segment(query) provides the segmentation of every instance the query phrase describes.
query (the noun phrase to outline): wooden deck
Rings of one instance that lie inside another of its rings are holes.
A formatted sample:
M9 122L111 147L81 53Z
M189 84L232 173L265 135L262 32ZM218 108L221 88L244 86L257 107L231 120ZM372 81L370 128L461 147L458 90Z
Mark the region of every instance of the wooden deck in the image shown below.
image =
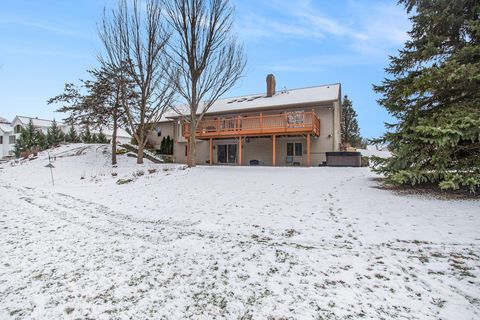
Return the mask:
M288 112L284 113L263 115L263 114L256 115L209 118L200 121L196 130L196 138L201 139L238 137L255 136L278 135L309 135L320 136L320 120L315 112L302 112ZM183 123L183 136L188 139L190 132L190 123Z

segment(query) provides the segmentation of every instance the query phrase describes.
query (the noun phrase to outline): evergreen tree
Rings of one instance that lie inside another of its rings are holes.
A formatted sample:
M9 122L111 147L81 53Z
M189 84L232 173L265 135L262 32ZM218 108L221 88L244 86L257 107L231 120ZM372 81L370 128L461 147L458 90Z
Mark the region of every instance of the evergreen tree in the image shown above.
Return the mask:
M41 150L44 150L48 148L49 146L48 140L46 135L40 130L37 130L35 133L35 139L34 137L35 143Z
M65 137L66 142L72 143L76 143L79 142L79 138L76 131L74 126L72 125L71 125L68 132L67 133Z
M15 155L18 157L20 153L31 149L34 147L40 147L40 143L42 143L42 137L39 133L44 134L38 131L35 127L31 118L26 128L22 128L19 138L16 141L14 148Z
M163 137L161 141L160 148L160 154L166 154L166 137Z
M172 138L171 139L169 135L167 137L167 150L166 154L171 155L173 155L173 142L174 142Z
M362 139L357 119L357 114L353 107L352 102L345 94L342 104L341 121L341 138L343 144L349 144L355 147L360 147Z
M54 119L50 127L47 132L47 138L49 147L50 146L56 146L60 143L63 142L65 137L63 132Z
M97 142L103 144L108 143L107 137L106 136L103 132L103 130L101 127L97 136Z
M91 141L89 142L94 143L98 143L98 138L96 133L93 133L91 137Z
M398 122L387 125L389 132L375 142L387 143L392 154L390 159L374 159L377 171L386 175L390 181L412 185L430 183L445 189L467 188L474 193L480 186L480 12L480 2L468 0L447 1L417 0L399 0L410 14L413 25L409 39L397 57L392 57L387 72L391 75L391 79L385 79L381 85L374 87L375 91L384 95L379 101Z
M92 135L89 126L87 125L82 133L81 137L81 141L84 143L92 143Z

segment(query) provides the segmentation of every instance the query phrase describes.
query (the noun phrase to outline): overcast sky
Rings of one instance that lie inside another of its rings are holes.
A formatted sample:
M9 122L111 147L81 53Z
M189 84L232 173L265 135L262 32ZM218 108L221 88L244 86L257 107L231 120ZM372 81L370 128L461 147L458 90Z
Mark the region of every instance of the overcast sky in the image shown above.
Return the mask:
M236 29L239 39L244 43L248 59L248 65L244 77L226 96L265 92L265 78L268 73L274 73L278 87L290 89L332 83L342 83L342 94L347 94L353 102L358 114L362 134L367 137L378 137L384 130L383 122L391 120L386 113L376 102L377 97L372 90L372 84L378 84L386 76L384 69L388 64L388 55L396 54L406 40L410 24L403 8L396 5L396 1L310 0L236 0ZM62 92L64 83L86 77L85 70L97 66L95 57L100 48L96 27L101 18L104 7L113 7L115 0L0 0L0 115L12 120L15 115L34 116L61 119L63 114L54 114L54 106L47 106L46 100Z

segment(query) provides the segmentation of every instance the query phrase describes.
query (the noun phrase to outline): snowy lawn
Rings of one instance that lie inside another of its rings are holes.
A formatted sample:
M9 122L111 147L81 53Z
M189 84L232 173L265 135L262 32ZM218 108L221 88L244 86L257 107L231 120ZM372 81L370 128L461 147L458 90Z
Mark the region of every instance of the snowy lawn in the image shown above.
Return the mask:
M375 175L365 168L202 167L187 169L180 165L135 164L135 158L120 155L118 168L110 167L107 147L74 145L57 149L54 173L55 187L51 183L46 157L16 165L0 163L0 319L381 319L480 319L480 202L475 200L442 200L418 196L402 196L376 187ZM118 179L133 179L129 183L118 185Z

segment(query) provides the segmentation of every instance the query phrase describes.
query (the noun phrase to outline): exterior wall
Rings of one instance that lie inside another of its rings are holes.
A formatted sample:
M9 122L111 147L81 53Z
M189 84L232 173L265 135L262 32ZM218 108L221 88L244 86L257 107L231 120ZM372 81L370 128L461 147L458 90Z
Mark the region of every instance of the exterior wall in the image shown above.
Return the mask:
M0 134L3 138L3 144L0 144L0 158L1 158L13 155L14 149L14 144L10 144L9 141L9 137L12 135L14 135L12 131L12 133L5 133L1 131L0 130Z
M319 137L311 137L311 151L310 156L311 162L311 166L317 166L323 164L326 160L325 152L336 151L339 149L340 134L340 118L337 104L327 105L312 108L320 118L320 133ZM258 160L261 165L272 166L272 137L248 137L249 142L243 141L242 156L243 165L249 165L251 160ZM276 142L276 166L287 166L287 143L292 142L302 143L302 156L293 156L293 162L297 162L302 166L307 166L307 142L305 136L292 136L288 137L277 137ZM186 163L185 149L186 143L185 139L180 138L181 134L178 123L171 121L175 135L174 154L174 161L178 163ZM197 164L207 164L209 160L209 140L197 140L196 154ZM228 144L238 144L238 139L223 139L221 140L213 140L213 163L218 165L217 149L217 145ZM297 108L293 110L313 111L311 107L309 108Z
M163 138L169 136L170 136L171 139L175 139L175 123L172 121L168 122L163 122L159 123L156 125L156 130L151 131L147 137L148 141L148 145L150 145L154 147L154 149L160 149L160 145ZM160 137L157 132L157 129L159 129L161 133Z

